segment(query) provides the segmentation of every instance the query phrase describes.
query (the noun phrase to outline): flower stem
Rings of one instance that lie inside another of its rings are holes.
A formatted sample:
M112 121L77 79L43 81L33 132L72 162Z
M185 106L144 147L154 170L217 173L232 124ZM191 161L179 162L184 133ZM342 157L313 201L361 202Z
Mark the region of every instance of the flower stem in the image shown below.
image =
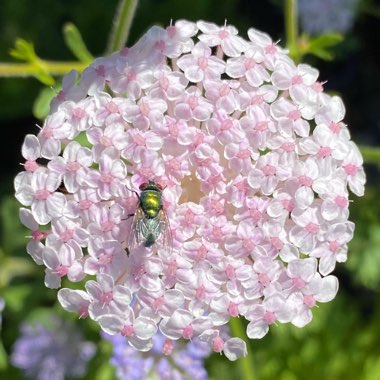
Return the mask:
M297 0L285 0L285 28L286 40L287 46L289 50L289 54L294 60L298 61L299 57L298 40L298 19Z
M243 380L255 380L253 362L252 358L248 356L244 357L238 359L238 363L240 364L241 378ZM231 330L233 336L238 337L245 340L245 331L242 322L241 318L231 318L229 323Z
M129 35L129 33L135 13L138 4L138 0L120 0L116 11L113 23L113 27L109 38L106 53L109 54L120 49L124 47Z
M380 148L376 147L363 146L359 146L361 153L365 162L365 163L369 163L380 164Z
M41 67L33 64L23 63L0 63L0 77L23 77L32 76L37 74L41 71ZM47 61L41 60L40 62L43 66L45 71L51 75L56 76L60 76L64 75L73 69L80 71L84 69L86 65L76 61L69 61L65 62L55 61Z

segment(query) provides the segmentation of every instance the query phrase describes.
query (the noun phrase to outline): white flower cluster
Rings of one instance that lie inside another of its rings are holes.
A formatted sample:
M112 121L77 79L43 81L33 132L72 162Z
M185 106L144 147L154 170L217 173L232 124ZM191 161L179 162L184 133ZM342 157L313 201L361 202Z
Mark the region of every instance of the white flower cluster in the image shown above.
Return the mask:
M331 275L336 263L346 261L347 244L353 236L354 224L348 220L349 191L362 196L365 182L362 158L343 121L345 111L341 98L325 94L316 69L304 64L296 65L268 35L253 29L248 30L249 41L241 38L234 26L181 20L166 28L152 27L134 46L95 61L80 77L74 71L64 78L62 90L53 101L51 111L38 134L26 136L22 149L24 169L15 179L16 197L23 206L20 211L21 221L32 231L27 250L37 264L46 266L45 285L51 288L59 288L64 277L66 286L58 291L58 299L65 309L93 319L109 334L123 334L137 350L148 351L152 346L152 338L159 331L167 338L165 351L170 352L170 341L198 337L232 360L246 354L245 342L237 338L223 339L219 331L233 316L248 320L247 335L251 338L262 338L274 322L289 323L302 327L312 320L312 308L319 302L332 301L338 289L337 277ZM169 222L155 234L156 240L134 247L128 246L129 235L135 233L132 215L141 212L141 191L146 183L159 184L162 189L162 210ZM85 280L84 289L68 285Z

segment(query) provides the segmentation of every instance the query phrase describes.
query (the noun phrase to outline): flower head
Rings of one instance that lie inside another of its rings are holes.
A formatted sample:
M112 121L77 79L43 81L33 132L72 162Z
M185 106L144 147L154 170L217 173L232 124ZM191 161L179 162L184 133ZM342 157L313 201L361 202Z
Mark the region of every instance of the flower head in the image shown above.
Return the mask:
M128 344L128 338L119 335L117 336L104 333L102 336L111 342L113 347L113 354L111 358L111 362L116 369L117 378L120 380L142 380L148 378L185 380L190 378L196 380L205 380L208 378L207 373L204 367L204 359L210 355L211 351L208 344L197 339L189 342L181 341L173 342L160 333L156 334L153 339L153 344L150 353L140 352Z
M133 46L97 60L84 71L80 80L65 79L64 96L59 95L53 102L51 111L37 136L28 135L23 145L24 169L15 179L16 197L23 206L20 213L21 220L32 231L28 251L36 263L46 267L46 286L60 288L62 277L72 282L84 281L83 289L59 289L58 298L64 309L95 320L106 333L128 337L129 344L141 351L153 350L157 334L163 334L169 342L165 347L168 354L177 339L202 339L216 352L223 352L232 360L246 354L245 342L237 338L224 339L219 330L234 316L248 319L247 336L261 339L275 322L302 326L311 321L313 307L334 297L338 289L337 279L331 274L337 262L346 261L347 244L352 238L354 226L348 219L350 191L360 196L364 193L365 176L362 158L343 120L345 111L341 98L325 94L316 69L304 64L296 65L268 35L253 29L248 30L248 39L243 39L231 25L218 26L207 22L192 23L182 20L165 28L153 27Z
M63 321L57 318L51 318L48 324L36 324L24 323L21 327L21 335L16 341L13 347L11 358L11 364L24 371L26 378L40 380L45 380L52 379L63 380L67 378L78 378L85 374L87 363L95 354L95 344L84 340L82 334L71 324Z

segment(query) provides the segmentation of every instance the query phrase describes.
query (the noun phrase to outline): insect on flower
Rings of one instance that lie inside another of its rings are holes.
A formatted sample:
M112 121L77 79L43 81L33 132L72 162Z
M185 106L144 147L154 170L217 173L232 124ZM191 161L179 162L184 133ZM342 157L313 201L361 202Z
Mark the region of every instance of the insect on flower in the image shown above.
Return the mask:
M148 182L140 185L140 195L136 193L139 200L139 204L136 213L131 215L134 217L132 223L128 243L128 248L129 252L138 245L142 244L148 248L157 243L162 247L167 249L171 249L172 243L172 237L168 218L163 206L162 199L162 195L163 187L154 181L149 180Z

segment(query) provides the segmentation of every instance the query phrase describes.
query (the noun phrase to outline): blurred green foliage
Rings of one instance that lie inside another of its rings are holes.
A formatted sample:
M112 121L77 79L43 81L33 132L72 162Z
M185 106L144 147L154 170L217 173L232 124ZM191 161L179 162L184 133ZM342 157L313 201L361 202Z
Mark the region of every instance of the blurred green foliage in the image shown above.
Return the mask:
M380 190L378 165L366 166L369 183L364 198L354 198L351 207L351 218L356 224L355 236L351 243L347 263L338 264L336 272L340 282L340 289L336 299L315 309L313 321L303 329L288 325L274 326L263 340L249 342L249 357L253 363L255 380L321 380L380 380L380 276L380 203L377 196ZM6 159L0 187L0 295L5 300L0 346L0 379L23 379L21 372L9 365L8 358L19 332L21 321L43 320L52 312L69 319L75 318L61 309L56 300L56 291L44 288L44 273L25 252L27 230L20 223L18 217L18 204L13 197L12 181L19 168L21 142L24 135L35 131L34 124L46 114L48 101L54 92L51 88L45 87L34 78L0 78L0 122L2 127L8 128L11 137L4 139L1 151ZM0 61L11 62L10 52L18 38L23 39L22 47L30 56L33 45L38 57L51 60L78 60L85 62L104 53L117 1L113 0L34 0L2 0L0 4ZM347 121L358 143L380 143L379 93L380 61L370 50L376 45L380 29L376 13L379 9L375 1L362 1L368 5L365 13L359 14L356 29L344 36L316 37L311 43L310 54L303 58L320 69L324 78L329 78L332 90L341 92L347 107ZM141 0L131 32L129 44L133 43L152 23L167 24L172 18L203 19L223 24L225 17L243 33L251 26L268 32L275 40L284 40L284 33L282 1L216 0ZM109 363L111 348L108 342L100 341L98 327L89 320L75 321L88 339L98 343L98 354L91 362L86 379L113 379L113 370ZM206 362L211 379L241 379L239 361L232 363L222 356L214 354ZM325 63L321 59L335 58L333 62ZM354 82L362 72L362 82ZM89 51L84 48L76 49L83 42ZM45 84L53 84L43 77Z

